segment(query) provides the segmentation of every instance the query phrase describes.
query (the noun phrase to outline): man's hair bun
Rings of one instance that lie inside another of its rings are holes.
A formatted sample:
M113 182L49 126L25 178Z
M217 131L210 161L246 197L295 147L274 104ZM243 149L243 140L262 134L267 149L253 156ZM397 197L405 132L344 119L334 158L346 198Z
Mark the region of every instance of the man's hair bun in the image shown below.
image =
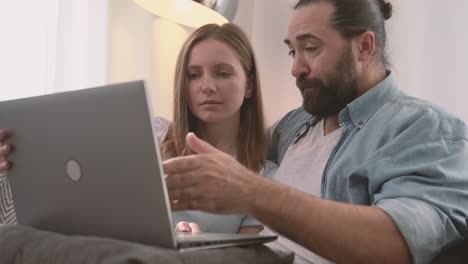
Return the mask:
M391 18L393 10L393 7L391 3L387 2L383 1L385 0L380 0L380 5L381 11L385 20L387 20Z

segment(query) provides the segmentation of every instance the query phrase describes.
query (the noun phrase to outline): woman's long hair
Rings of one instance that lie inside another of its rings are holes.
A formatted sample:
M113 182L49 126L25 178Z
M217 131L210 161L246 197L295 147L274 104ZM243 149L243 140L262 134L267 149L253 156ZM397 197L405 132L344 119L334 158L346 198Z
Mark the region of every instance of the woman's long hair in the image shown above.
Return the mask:
M261 92L258 71L253 50L247 37L239 27L231 23L227 23L220 26L216 24L208 24L201 27L192 33L184 43L178 56L175 75L174 87L173 120L165 133L161 143L162 152L167 156L181 156L194 153L188 147L185 139L188 132L195 132L197 119L189 109L188 100L188 95L186 87L187 79L187 66L190 53L194 46L198 43L204 40L211 39L221 41L235 50L238 55L248 80L252 81L252 96L249 98L245 98L240 111L240 121L237 139L237 160L242 164L251 170L257 172L264 166L266 153L266 141L264 133L264 121Z

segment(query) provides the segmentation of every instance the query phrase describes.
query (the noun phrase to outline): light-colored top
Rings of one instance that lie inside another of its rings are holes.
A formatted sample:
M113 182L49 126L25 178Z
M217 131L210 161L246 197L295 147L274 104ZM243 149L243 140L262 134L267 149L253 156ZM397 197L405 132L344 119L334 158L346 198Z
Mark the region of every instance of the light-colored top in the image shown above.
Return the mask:
M0 225L3 224L15 224L17 223L16 214L15 210L11 191L8 179L6 175L7 174L0 174Z
M320 196L320 185L324 168L331 153L341 136L341 129L338 129L324 136L324 123L322 119L316 126L310 128L307 133L296 142L290 145L284 157L280 166L273 177L274 180L300 190L311 195ZM260 233L263 235L277 235L278 239L268 244L268 246L285 251L290 251L295 252L295 258L294 263L298 264L311 263L332 263L299 245L285 237L276 233L267 227Z
M339 123L342 130L341 138L331 154L324 169L321 184L321 197L331 200L378 207L384 210L394 221L406 241L411 252L414 264L427 263L441 250L468 235L467 219L468 215L468 139L467 127L464 122L434 105L419 99L407 96L399 90L391 73L382 82L352 102L339 113ZM278 123L273 132L268 159L277 162L280 166L291 143L307 131L309 127L316 125L319 120L308 113L301 107L290 112Z
M222 215L207 213L199 211L180 211L178 212L173 212L172 215L174 226L180 221L195 222L199 224L200 228L203 232L226 233L237 233L240 227L247 226L263 225L252 217L247 215L236 214L228 215ZM154 117L154 124L159 142L160 142L166 130L170 123L171 122L160 117ZM269 160L261 171L259 175L272 175L278 166ZM163 157L164 159L168 157Z

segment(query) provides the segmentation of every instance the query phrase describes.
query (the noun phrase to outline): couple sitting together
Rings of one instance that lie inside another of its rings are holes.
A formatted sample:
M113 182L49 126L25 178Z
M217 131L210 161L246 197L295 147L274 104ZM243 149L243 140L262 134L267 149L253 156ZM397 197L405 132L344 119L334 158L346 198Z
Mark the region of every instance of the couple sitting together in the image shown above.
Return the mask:
M432 104L405 95L398 87L387 63L385 21L391 17L392 5L382 0L301 0L295 5L284 42L293 60L292 73L303 98L303 105L289 113L270 128L265 129L258 69L252 47L243 32L230 22L221 26L210 24L198 28L185 42L178 57L174 87L174 114L172 123L157 117L155 123L159 136L174 220L178 231L278 234L280 238L268 246L295 252L297 263L428 263L442 250L465 238L468 232L468 134L464 122ZM6 172L11 165L6 158L13 146L3 144L0 149L0 172ZM296 92L285 87L284 94ZM0 142L5 133L0 130Z

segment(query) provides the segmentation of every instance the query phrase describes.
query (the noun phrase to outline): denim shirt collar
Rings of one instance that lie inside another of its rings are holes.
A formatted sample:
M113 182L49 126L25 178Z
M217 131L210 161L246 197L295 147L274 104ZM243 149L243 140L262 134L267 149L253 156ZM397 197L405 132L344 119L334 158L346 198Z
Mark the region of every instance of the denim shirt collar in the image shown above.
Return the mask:
M354 126L359 128L363 127L372 116L373 114L391 98L395 97L400 92L396 82L391 71L387 71L388 74L386 78L368 91L350 103L342 110L340 112L338 117L340 126L343 127L343 124L351 122ZM306 122L301 125L302 126L295 138L294 143L297 143L302 137L306 135L310 127L314 127L322 118L310 115ZM303 106L301 106L304 112Z
M353 125L359 128L363 127L372 116L381 107L391 98L395 97L399 92L398 87L392 73L389 70L387 77L375 86L365 93L350 103L340 112L338 117L340 125L347 122L351 121Z

